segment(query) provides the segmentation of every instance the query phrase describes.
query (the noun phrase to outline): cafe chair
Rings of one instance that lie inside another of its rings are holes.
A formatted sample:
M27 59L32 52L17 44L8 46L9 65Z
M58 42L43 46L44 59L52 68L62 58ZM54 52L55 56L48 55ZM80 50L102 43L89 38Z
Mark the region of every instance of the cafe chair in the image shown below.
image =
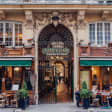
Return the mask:
M94 98L93 100L93 104L95 107L99 107L99 98Z
M110 109L111 108L109 102L109 96L108 98L107 96L103 102L103 109Z
M11 100L11 107L17 107L17 96L15 94Z
M1 94L0 97L0 107L5 107L5 99Z

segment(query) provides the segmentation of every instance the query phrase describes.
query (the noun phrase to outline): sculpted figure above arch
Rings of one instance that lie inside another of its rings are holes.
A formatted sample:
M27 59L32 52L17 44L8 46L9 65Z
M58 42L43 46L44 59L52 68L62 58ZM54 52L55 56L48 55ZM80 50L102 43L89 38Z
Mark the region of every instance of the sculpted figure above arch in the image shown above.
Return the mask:
M85 27L87 23L85 20L85 13L84 11L80 11L80 13L78 12L67 13L69 12L64 13L60 12L56 11L58 12L53 12L49 13L45 12L47 13L39 13L35 15L35 19L36 29L37 29L41 26L45 26L45 25L53 23L55 27L56 26L59 24L63 24L68 27L72 27L75 31L78 27L78 29L82 28L81 29ZM58 17L60 19L55 20L51 19L54 17Z

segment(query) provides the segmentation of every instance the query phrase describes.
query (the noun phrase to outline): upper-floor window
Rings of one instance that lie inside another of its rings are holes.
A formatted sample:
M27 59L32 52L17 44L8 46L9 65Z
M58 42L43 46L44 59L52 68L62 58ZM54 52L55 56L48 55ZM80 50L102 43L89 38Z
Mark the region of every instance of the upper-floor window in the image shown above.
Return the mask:
M9 22L5 21L7 22L0 22L0 44L4 44L3 43L7 46L14 46L12 47L17 46L22 46L22 23L16 22Z
M95 23L90 23L89 26L89 36L90 44L93 45L105 46L106 45L111 41L111 23L107 22L97 22Z

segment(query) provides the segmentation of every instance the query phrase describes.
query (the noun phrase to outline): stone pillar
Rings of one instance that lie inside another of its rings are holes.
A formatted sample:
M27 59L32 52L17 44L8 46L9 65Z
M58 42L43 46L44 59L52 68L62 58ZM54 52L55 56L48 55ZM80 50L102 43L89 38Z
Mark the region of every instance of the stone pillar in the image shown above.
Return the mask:
M33 40L34 34L34 26L33 15L32 11L28 10L25 11L25 16L24 29L23 28L24 35L23 33L24 39L23 37L24 40L23 41L25 46L31 46L32 45L31 41L29 44L28 40Z
M73 67L74 71L74 77L73 75L74 79L74 103L76 103L75 97L75 93L78 87L78 63L79 65L78 60L78 51L77 42L78 34L77 30L72 29L72 31L71 29L73 37L74 45L74 63Z
M38 71L38 41L40 33L42 30L46 25L46 24L43 26L44 25L40 26L39 26L36 28L34 34L35 32L35 40L34 38L35 42L35 73L36 77L35 82L35 96L36 104L40 103L37 101L39 100L38 93L38 74L39 76Z

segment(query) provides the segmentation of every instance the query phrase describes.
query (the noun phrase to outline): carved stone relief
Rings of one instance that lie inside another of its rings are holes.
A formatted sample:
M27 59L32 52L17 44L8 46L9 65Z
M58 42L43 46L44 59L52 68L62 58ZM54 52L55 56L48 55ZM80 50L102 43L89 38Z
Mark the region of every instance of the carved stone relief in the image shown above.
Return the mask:
M104 20L104 21L108 19L109 11L103 11L101 15L101 19Z
M78 11L77 16L77 23L76 27L79 29L84 29L86 27L87 23L85 19L85 12L86 14L85 10L80 10L82 11Z
M38 16L35 16L36 27L38 30L38 27L46 24L50 24L53 23L55 27L56 26L59 24L64 24L69 27L74 27L76 23L76 19L75 14L70 13L66 13L53 12L51 13L50 13L46 14L48 13L43 14L41 13L36 15ZM53 20L53 17L58 17L59 19L55 20L57 19Z
M49 19L47 14L46 13L40 14L42 13L35 15L35 24L37 26L35 26L37 30L40 26L46 25L44 24L48 24Z
M2 10L0 10L0 20L6 19L5 18L5 12Z
M33 29L33 25L34 23L32 11L28 10L26 10L25 13L25 17L26 21L25 25L27 29Z

